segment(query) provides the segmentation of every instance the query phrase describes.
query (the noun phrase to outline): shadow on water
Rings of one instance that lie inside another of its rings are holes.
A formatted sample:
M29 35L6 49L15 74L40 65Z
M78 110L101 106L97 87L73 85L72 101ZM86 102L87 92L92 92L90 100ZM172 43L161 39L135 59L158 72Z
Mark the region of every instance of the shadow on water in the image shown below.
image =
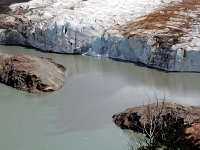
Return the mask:
M158 71L158 72L162 72L170 74L171 72L171 74L176 73L190 73L188 74L195 73L200 73L197 71L183 71L185 72L177 71L168 71L161 69L150 66L148 66L140 62L133 61L127 60L122 60L118 58L109 58L113 60L113 61L117 61L127 63L131 63L135 65L136 66L143 68L147 68Z
M12 4L17 3L28 2L31 0L0 0L0 11L1 9L0 14L5 14L9 12L10 10L9 6Z
M45 54L45 53L50 54L55 54L70 55L82 55L78 53L70 53L62 52L64 53L60 52L57 52L44 50L37 48L34 47L29 45L21 45L13 44L15 45L11 44L3 44L2 46L14 47L19 46L24 48L25 49L31 50L32 51L41 52Z
M117 61L125 63L130 63L135 65L136 66L143 68L148 68L156 70L162 72L167 73L171 73L162 69L151 67L144 64L140 62L133 61L127 60L122 60L118 58L109 58L112 59L113 61Z

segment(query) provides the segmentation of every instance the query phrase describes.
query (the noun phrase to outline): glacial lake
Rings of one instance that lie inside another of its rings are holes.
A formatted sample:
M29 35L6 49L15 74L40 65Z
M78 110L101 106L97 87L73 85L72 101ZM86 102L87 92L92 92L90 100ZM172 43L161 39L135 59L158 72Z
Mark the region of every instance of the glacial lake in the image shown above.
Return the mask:
M0 45L0 52L10 54L26 54L51 58L67 67L66 76L66 81L64 87L55 92L51 93L36 95L31 94L0 84L0 149L3 150L128 150L129 134L116 127L112 122L112 115L125 109L132 106L141 105L149 101L154 102L156 94L161 99L165 96L167 101L173 101L181 104L200 105L200 74L196 73L168 73L136 65L132 63L115 61L110 59L76 55L72 55L48 53L44 53L34 49L18 46L4 46ZM131 134L137 138L142 135Z

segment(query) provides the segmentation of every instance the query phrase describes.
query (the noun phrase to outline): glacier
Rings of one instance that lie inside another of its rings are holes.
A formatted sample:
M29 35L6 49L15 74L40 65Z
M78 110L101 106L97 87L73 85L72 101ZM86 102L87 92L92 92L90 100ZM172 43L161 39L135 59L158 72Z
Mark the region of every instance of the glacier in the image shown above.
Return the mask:
M171 5L173 6L184 5L182 0L142 0L138 1L130 0L117 0L113 1L109 0L31 0L30 2L18 3L10 5L10 11L0 15L0 44L13 44L31 46L40 49L44 51L60 53L76 53L86 55L101 57L107 57L115 59L137 62L142 63L147 66L168 71L185 71L200 72L200 33L199 12L200 8L198 4L196 4L198 9L193 11L188 12L184 10L178 13L182 15L189 16L188 18L196 18L190 27L181 29L181 35L176 37L178 30L176 24L180 24L182 18L175 17L166 21L165 28L151 29L135 28L134 23L140 22L153 13L163 11L162 9ZM178 42L168 42L172 39L168 38L170 34L173 35ZM165 41L169 46L163 46ZM172 34L172 29L175 33Z

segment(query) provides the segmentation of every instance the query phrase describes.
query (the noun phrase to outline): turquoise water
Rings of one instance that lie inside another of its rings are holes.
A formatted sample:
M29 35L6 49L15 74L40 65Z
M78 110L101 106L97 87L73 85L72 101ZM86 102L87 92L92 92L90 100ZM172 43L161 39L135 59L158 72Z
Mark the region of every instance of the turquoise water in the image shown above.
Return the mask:
M0 46L0 52L10 54L26 54L44 57L50 57L67 67L65 84L63 88L55 92L46 94L34 95L14 89L10 87L0 84L0 150L128 150L129 136L112 123L112 115L129 107L139 105L148 102L149 97L153 102L156 94L160 99L165 96L168 101L172 101L184 104L200 105L199 96L200 98L200 85L199 74L195 73L167 73L155 70L137 66L131 63L119 62L104 58L97 58L85 56L73 55L65 55L49 53L42 53L33 49L16 46Z
M70 113L73 115L62 116L62 114L59 114L61 110L57 107L53 105L53 100L56 104L57 99L56 98L58 95L51 99L50 100L51 94L47 95L35 96L22 92L16 90L3 85L0 85L0 93L1 97L0 102L0 149L3 150L79 150L86 149L84 150L101 149L128 149L126 143L128 140L127 136L120 130L111 123L98 125L93 127L92 123L93 124L87 116L82 116L83 114L87 115L88 109L81 111L85 106L73 108L73 104L66 107L67 111L63 113ZM94 118L91 118L91 121L98 120L98 116ZM84 121L88 121L91 126L87 126ZM51 101L51 105L46 104L47 101ZM78 123L77 126L74 122ZM77 111L74 114L73 111ZM82 119L77 121L76 119ZM73 123L73 118L75 120ZM96 124L97 122L93 123ZM111 121L111 115L110 118Z

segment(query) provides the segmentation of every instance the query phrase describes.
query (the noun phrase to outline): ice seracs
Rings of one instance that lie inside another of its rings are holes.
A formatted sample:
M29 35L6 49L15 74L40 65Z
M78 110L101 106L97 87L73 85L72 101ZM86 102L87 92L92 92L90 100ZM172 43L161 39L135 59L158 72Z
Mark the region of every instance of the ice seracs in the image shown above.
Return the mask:
M141 29L143 36L136 34L138 36L133 36L129 33L125 34L120 30L128 25L131 22L135 21L136 22L142 19L141 17L149 14L162 8L169 4L172 5L178 5L182 0L142 0L138 1L128 0L117 0L113 1L109 0L61 0L63 1L55 0L32 0L25 3L19 3L11 5L10 7L12 11L0 16L1 27L2 29L0 35L0 43L7 44L15 44L30 45L42 50L63 53L77 53L95 56L100 56L123 59L123 60L136 61L143 63L149 66L171 71L200 71L200 64L198 61L196 66L189 69L191 62L191 58L188 59L189 61L179 64L170 60L165 66L152 63L155 47L149 44L151 39L155 39L153 35L154 31L144 30ZM197 56L199 51L199 38L195 39L197 36L195 36L186 49L196 50L195 54L187 55L190 57ZM184 42L176 43L176 45L172 48L179 47L182 49ZM178 57L175 53L179 54L178 48L172 54L174 58ZM187 30L188 34L194 35L195 33L199 36L199 31L191 33ZM140 29L136 30L131 30L131 33L138 33ZM185 41L187 45L189 41ZM149 34L144 34L145 32Z

